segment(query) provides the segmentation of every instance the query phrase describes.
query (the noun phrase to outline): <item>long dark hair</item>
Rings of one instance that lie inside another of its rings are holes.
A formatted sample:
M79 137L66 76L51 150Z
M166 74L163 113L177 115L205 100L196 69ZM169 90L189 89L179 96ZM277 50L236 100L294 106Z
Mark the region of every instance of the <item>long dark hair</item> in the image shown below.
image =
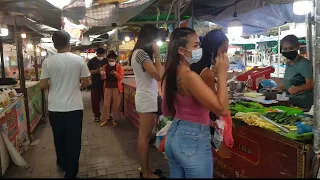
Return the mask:
M207 33L205 37L203 39L201 45L202 50L203 48L203 55L200 61L196 63L190 65L191 70L199 74L200 74L203 69L207 67L209 68L211 65L211 63L215 64L215 59L217 56L217 52L219 48L223 43L223 42L228 41L228 38L227 37L221 29L216 29ZM214 62L210 61L213 59Z
M177 69L178 65L180 62L181 55L177 52L180 47L185 47L188 42L188 40L189 36L195 34L196 32L192 29L184 27L182 28L178 28L174 30L170 36L170 40L168 44L167 51L167 59L165 67L165 71L162 80L162 84L161 82L162 86L165 79L166 85L164 91L167 105L169 112L170 110L173 116L175 112L173 101L174 103L174 98L175 94L177 91Z
M153 46L152 48L153 41L160 37L160 32L158 28L153 25L149 24L145 24L141 29L139 33L138 39L132 52L129 59L129 65L131 65L132 58L133 52L137 49L141 49L145 51L149 56L151 59L152 61L153 59Z

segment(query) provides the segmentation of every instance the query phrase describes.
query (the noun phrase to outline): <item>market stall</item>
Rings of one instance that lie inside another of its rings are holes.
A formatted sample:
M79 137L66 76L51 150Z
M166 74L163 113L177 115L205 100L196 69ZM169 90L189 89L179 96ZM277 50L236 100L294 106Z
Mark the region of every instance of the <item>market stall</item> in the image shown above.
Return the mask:
M301 121L309 123L302 110L296 108L284 106L276 106L264 105L254 102L247 102L240 100L231 104L230 109L233 114L233 130L234 146L226 153L228 154L213 150L214 154L214 167L215 177L230 178L310 178L312 174L311 162L313 157L312 144L313 133L309 131L305 132L303 130L308 128L312 130L312 126L303 125L303 127L295 124ZM290 132L284 132L278 127L259 116L263 115L275 122ZM300 114L298 117L296 113Z
M26 112L25 110L23 94L19 93L18 94L13 90L5 90L0 96L0 119L1 131L0 135L1 143L0 149L1 161L1 176L5 173L8 167L10 162L9 157L13 158L14 164L15 162L18 166L20 162L24 163L24 161L18 158L21 158L20 154L26 151L28 147L29 143L27 123Z

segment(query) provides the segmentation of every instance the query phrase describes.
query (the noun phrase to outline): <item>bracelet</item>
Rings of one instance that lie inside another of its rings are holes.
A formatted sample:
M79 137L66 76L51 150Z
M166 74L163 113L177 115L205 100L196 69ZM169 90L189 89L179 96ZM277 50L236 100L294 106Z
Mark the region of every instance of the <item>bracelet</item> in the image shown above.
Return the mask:
M155 59L159 58L160 60L160 57L155 57Z

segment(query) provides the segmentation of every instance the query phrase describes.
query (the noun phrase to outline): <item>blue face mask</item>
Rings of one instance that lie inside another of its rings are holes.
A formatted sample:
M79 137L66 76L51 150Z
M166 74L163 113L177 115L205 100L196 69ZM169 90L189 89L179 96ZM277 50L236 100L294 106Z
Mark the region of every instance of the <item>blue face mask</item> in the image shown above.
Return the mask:
M199 62L201 60L203 51L202 48L198 48L200 49L193 50L191 51L192 55L192 58L189 58L185 57L186 61L190 64L193 64ZM191 50L185 49L189 51Z

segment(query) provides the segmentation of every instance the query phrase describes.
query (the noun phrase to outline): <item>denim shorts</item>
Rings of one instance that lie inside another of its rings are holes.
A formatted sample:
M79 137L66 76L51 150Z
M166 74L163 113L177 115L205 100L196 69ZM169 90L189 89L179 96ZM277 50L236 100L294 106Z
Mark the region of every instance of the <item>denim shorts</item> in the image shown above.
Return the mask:
M200 124L186 121L182 120L174 119L166 137L165 149L165 153L168 159L170 170L170 178L213 178L213 159L211 141L210 127L205 125Z

